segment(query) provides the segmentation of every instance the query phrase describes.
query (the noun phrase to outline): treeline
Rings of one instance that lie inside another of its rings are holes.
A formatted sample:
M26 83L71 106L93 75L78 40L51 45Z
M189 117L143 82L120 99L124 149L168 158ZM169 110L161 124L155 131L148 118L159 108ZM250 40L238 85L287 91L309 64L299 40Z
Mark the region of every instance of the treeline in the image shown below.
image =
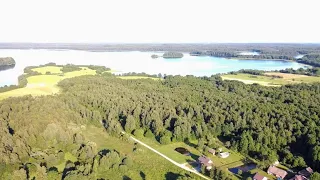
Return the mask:
M262 75L266 72L261 70L247 69L242 69L238 71L233 71L228 74L235 74L242 73L256 75Z
M135 76L150 77L157 78L161 78L167 76L164 74L163 76L160 72L158 75L156 74L151 75L143 72L142 73L128 72L129 73L123 73L118 75L121 76Z
M259 59L278 60L295 60L295 56L291 56L279 54L268 54L250 55L241 55L240 53L232 51L206 51L204 52L198 51L194 52L191 52L190 55L193 56L209 56L220 57L229 58L248 59ZM265 53L261 51L259 51L262 53Z
M307 54L300 59L298 59L298 62L311 65L316 67L320 67L320 53L318 54Z
M288 73L293 74L297 74L311 76L320 76L320 68L316 67L312 67L314 68L300 68L298 69L288 68L281 70L275 70L274 72ZM256 75L265 75L263 74L269 71L258 70L250 69L242 69L238 71L233 71L228 73L231 74L235 74L242 73ZM282 77L277 77L280 78Z
M287 68L283 70L279 70L279 72L284 73L298 74L310 76L320 76L320 68L316 67L312 68L300 68L296 70L292 68Z
M2 57L4 58L0 58L0 71L9 69L14 68L16 63L14 59L11 57Z

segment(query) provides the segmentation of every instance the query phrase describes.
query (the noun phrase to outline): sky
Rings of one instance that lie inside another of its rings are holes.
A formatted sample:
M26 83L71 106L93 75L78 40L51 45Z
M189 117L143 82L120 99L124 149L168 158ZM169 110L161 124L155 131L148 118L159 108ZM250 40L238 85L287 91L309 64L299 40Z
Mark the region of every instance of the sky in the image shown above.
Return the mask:
M68 43L227 43L273 42L302 43L320 43L320 28L318 8L319 4L318 0L156 0L67 0L0 0L0 42L46 42L57 43L61 42Z

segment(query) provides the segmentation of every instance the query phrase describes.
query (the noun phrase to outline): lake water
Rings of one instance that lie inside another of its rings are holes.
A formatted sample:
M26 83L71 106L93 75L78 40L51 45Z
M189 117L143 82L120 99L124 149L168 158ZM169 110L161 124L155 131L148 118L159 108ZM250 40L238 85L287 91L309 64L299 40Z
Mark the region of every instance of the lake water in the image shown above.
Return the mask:
M150 58L152 54L157 54L162 55L162 53L146 52L95 52L71 50L0 50L0 57L13 57L16 62L15 68L4 71L0 71L0 86L17 84L18 82L17 77L23 73L23 69L28 66L35 66L45 64L51 62L58 64L94 65L102 65L121 72L144 72L150 74L156 74L160 73L164 74L181 75L210 76L217 73L223 73L245 69L272 70L278 70L288 68L292 68L297 69L305 65L294 62L266 60L238 60L213 57L191 56L188 54L184 54L184 57L180 59L166 59L160 58L154 59Z

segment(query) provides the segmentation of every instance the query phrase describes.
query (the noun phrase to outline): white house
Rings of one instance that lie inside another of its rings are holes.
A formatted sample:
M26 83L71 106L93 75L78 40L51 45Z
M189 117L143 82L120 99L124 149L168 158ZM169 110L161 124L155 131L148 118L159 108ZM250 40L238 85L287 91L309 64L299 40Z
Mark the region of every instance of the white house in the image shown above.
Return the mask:
M230 153L228 152L220 152L219 155L221 158L225 158L229 157Z

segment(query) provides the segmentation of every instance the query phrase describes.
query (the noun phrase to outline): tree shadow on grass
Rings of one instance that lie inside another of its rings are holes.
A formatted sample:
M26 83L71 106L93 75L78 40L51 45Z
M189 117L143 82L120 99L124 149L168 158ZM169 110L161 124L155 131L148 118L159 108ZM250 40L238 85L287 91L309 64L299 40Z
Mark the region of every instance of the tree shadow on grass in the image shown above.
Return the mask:
M190 157L196 161L198 160L199 156L195 154L191 153L190 152Z
M196 148L197 146L197 145L191 142L187 139L187 140L184 141L184 143L191 147Z
M139 173L142 179L145 180L146 176L144 172L140 171L140 173Z
M131 178L125 175L123 176L123 180L131 180Z
M174 180L178 179L181 175L176 173L171 172L167 172L169 173L166 173L165 178L167 180Z

